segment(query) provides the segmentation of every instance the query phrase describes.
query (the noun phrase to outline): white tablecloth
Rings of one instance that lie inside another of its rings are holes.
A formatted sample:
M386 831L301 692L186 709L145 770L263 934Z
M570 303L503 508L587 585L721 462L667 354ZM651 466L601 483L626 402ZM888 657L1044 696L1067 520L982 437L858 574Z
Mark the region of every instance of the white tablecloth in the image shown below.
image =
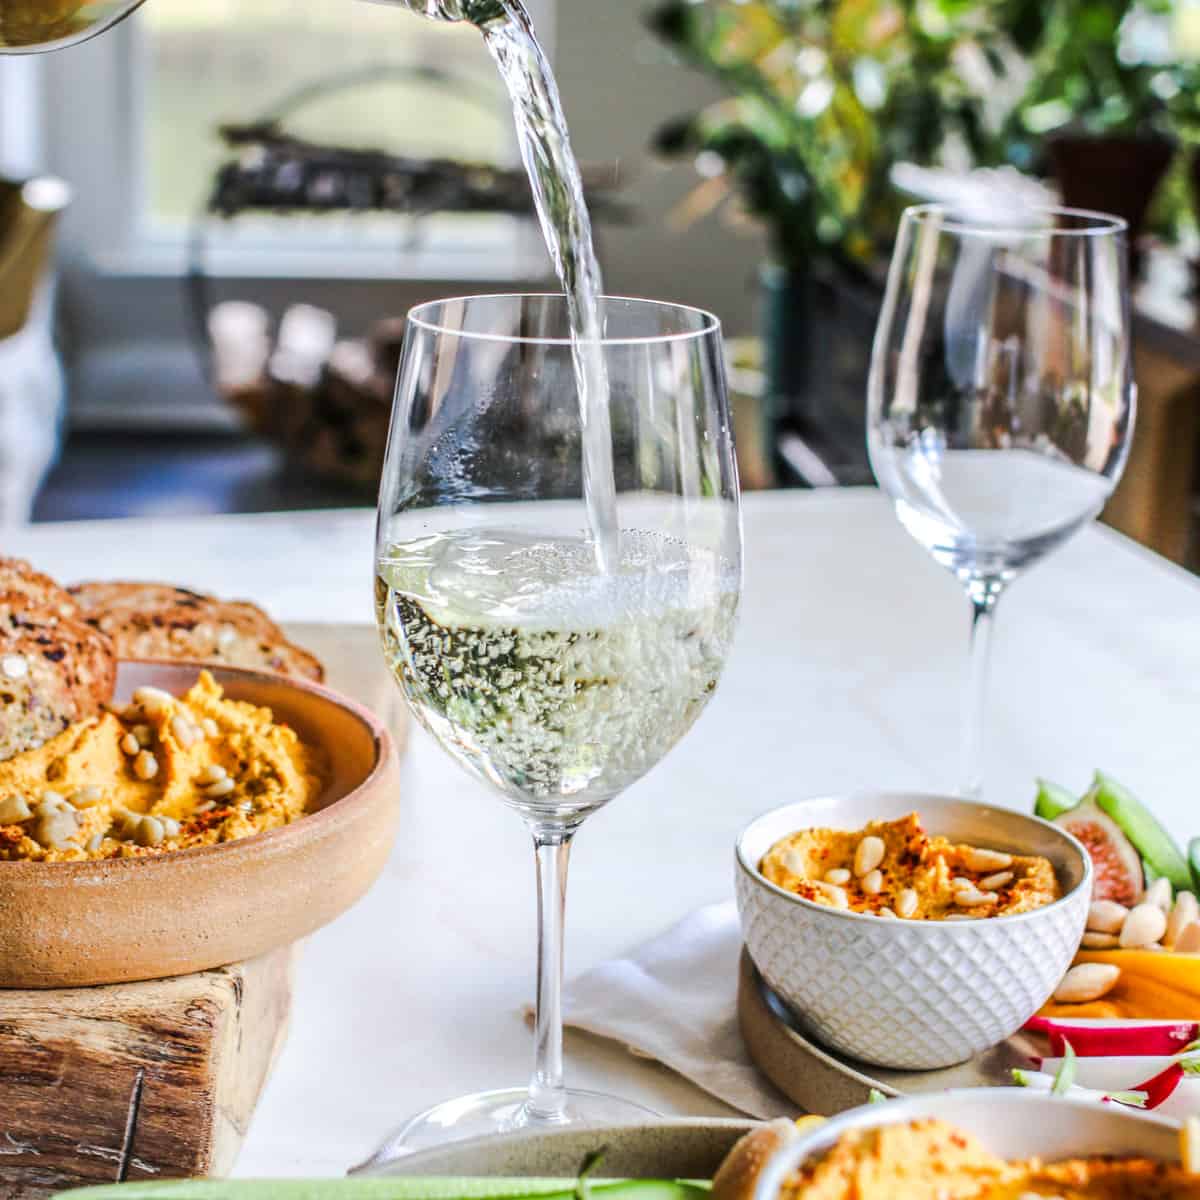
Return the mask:
M881 496L864 491L753 494L746 500L746 589L736 647L717 695L693 732L650 776L587 824L578 839L570 889L568 973L578 972L662 930L689 910L732 893L732 840L749 817L791 797L880 786L943 789L955 784L968 606L955 582L904 534ZM243 1151L239 1174L337 1174L367 1153L389 1127L419 1107L462 1092L522 1082L531 1044L518 1012L532 992L534 895L531 857L521 823L418 732L404 767L405 806L400 834L388 871L363 903L312 939L301 962L292 1034ZM986 796L993 802L1028 808L1036 773L1082 789L1095 765L1104 767L1149 799L1180 836L1200 831L1196 748L1200 700L1200 587L1193 578L1100 527L1086 531L1020 581L1001 602L991 695ZM9 538L7 547L65 579L121 573L250 596L288 620L370 620L372 514L362 512L39 526ZM567 1038L571 1081L626 1094L667 1112L722 1113L722 1106L657 1066L580 1035Z

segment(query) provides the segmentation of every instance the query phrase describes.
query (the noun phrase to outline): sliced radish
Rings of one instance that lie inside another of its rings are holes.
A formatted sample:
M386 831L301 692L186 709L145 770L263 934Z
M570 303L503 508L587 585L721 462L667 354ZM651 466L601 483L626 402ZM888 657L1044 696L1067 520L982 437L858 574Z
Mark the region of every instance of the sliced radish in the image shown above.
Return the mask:
M1025 1027L1027 1031L1047 1034L1051 1041L1051 1057L1063 1057L1067 1040L1078 1057L1134 1056L1172 1055L1180 1052L1200 1037L1200 1022L1108 1025L1085 1025L1059 1021L1051 1018L1033 1017Z

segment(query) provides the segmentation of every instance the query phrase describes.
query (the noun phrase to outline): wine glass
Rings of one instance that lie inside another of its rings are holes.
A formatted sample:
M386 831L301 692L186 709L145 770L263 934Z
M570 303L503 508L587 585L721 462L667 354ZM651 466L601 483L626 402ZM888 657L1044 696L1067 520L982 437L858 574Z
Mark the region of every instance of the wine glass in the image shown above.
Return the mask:
M868 389L868 448L873 471L907 531L964 585L972 608L969 678L964 714L962 794L976 798L982 790L984 709L989 650L996 603L1010 581L1098 515L1123 472L1134 424L1125 222L1107 215L1068 209L1025 209L1002 219L973 219L936 204L908 208L902 216L872 352Z
M441 1104L410 1120L382 1146L371 1166L429 1144L506 1129L647 1119L648 1109L613 1097L563 1088L561 994L565 881L571 840L584 818L644 776L688 730L712 695L728 651L740 592L742 530L719 321L699 310L645 300L601 299L602 337L576 349L601 358L607 378L617 535L607 570L590 525L585 492L612 494L583 467L585 442L606 424L581 420L566 300L562 295L498 295L445 300L417 307L408 316L378 507L376 608L385 657L418 719L463 768L486 784L526 822L534 841L538 893L538 963L534 1069L528 1088L486 1092ZM607 461L591 444L587 462Z

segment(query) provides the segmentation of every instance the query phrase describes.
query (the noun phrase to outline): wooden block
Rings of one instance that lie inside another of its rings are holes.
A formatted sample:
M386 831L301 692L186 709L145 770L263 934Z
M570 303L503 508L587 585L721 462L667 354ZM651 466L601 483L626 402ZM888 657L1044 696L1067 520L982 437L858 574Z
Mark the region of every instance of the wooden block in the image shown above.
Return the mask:
M0 1200L29 1200L82 1184L224 1174L231 1168L272 1065L285 1039L292 987L293 947L287 947L246 963L173 979L92 988L0 991Z

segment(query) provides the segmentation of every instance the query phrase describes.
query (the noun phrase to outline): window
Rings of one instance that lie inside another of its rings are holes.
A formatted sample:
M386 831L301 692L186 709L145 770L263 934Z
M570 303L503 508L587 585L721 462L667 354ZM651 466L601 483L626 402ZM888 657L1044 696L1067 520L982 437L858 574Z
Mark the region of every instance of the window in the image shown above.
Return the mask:
M176 273L185 267L189 233L200 230L206 269L215 274L320 275L519 275L540 252L529 222L505 217L444 214L415 218L384 214L277 215L251 212L231 222L199 221L218 165L234 155L219 138L219 125L277 118L284 132L310 141L403 154L515 165L518 161L510 114L499 80L477 30L426 21L391 6L347 0L150 0L132 19L102 38L48 60L46 94L72 97L50 109L47 134L54 166L76 185L76 242L90 249L100 270L122 273ZM87 97L87 116L78 106Z

